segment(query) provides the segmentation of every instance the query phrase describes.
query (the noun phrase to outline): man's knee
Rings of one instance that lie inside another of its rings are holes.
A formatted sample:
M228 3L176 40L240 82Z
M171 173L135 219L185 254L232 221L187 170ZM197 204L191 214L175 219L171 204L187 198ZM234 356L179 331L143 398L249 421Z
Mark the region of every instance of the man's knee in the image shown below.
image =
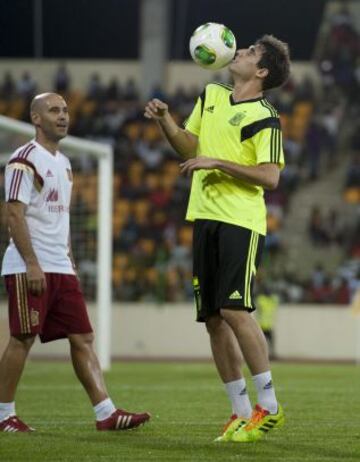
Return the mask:
M225 331L227 327L225 321L219 316L212 316L206 320L206 328L209 335L212 336L220 335Z
M28 351L30 350L35 340L36 336L32 335L24 334L19 335L11 336L9 342L9 348L14 349L20 349Z
M252 318L251 314L246 310L226 308L224 308L220 310L221 315L225 321L231 325L235 322L237 324L244 324L248 322L251 322Z
M93 346L94 340L94 334L92 333L89 333L85 334L72 334L68 336L69 341L71 345L71 347L79 349L90 348Z

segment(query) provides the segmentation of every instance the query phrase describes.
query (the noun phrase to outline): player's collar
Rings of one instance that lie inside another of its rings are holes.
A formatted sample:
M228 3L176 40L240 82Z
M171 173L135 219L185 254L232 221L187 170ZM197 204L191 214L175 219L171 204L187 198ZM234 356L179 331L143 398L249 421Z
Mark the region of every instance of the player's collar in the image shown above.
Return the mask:
M57 150L55 154L54 154L48 150L41 144L34 139L32 141L37 147L45 152L53 158L57 160L59 157L59 151Z
M247 103L256 102L263 100L265 97L263 96L255 98L238 101L239 102L234 101L233 96L234 95L230 94L229 99L230 99L230 103L232 106L235 105L243 104Z

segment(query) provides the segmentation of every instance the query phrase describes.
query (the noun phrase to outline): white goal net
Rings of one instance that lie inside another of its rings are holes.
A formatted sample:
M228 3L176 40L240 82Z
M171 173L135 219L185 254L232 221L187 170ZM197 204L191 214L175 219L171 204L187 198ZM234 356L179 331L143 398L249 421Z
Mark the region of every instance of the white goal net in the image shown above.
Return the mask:
M95 303L97 310L97 347L100 363L104 369L109 369L110 363L111 305L112 301L111 291L112 273L112 194L113 172L113 154L111 146L69 136L61 142L61 149L71 160L74 176L74 182L71 211L71 222L72 246L78 272L86 300L91 303ZM1 259L8 241L4 197L4 167L10 155L15 149L24 144L34 137L34 128L29 124L0 116L0 200L0 249ZM0 284L0 299L5 302L4 284Z

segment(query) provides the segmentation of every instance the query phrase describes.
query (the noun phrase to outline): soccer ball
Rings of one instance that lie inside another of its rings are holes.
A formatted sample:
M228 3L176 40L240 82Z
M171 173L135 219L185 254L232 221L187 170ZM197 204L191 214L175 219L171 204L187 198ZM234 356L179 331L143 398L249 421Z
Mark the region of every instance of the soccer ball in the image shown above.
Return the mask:
M236 40L234 35L231 30L222 24L209 22L198 27L194 32L191 37L189 45L190 53L194 61L203 68L215 70L226 66L234 57L236 50Z

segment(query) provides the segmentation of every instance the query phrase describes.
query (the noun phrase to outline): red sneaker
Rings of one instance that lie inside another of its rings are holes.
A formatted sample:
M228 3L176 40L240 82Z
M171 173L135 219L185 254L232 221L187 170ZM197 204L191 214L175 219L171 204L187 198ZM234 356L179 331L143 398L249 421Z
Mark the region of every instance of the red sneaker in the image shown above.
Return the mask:
M96 426L97 430L101 431L116 430L126 430L138 427L148 421L151 417L149 413L132 413L121 409L117 409L110 417L104 420L100 421L96 421Z
M35 431L34 428L30 427L21 420L16 416L11 416L6 419L0 422L0 432L28 432Z

